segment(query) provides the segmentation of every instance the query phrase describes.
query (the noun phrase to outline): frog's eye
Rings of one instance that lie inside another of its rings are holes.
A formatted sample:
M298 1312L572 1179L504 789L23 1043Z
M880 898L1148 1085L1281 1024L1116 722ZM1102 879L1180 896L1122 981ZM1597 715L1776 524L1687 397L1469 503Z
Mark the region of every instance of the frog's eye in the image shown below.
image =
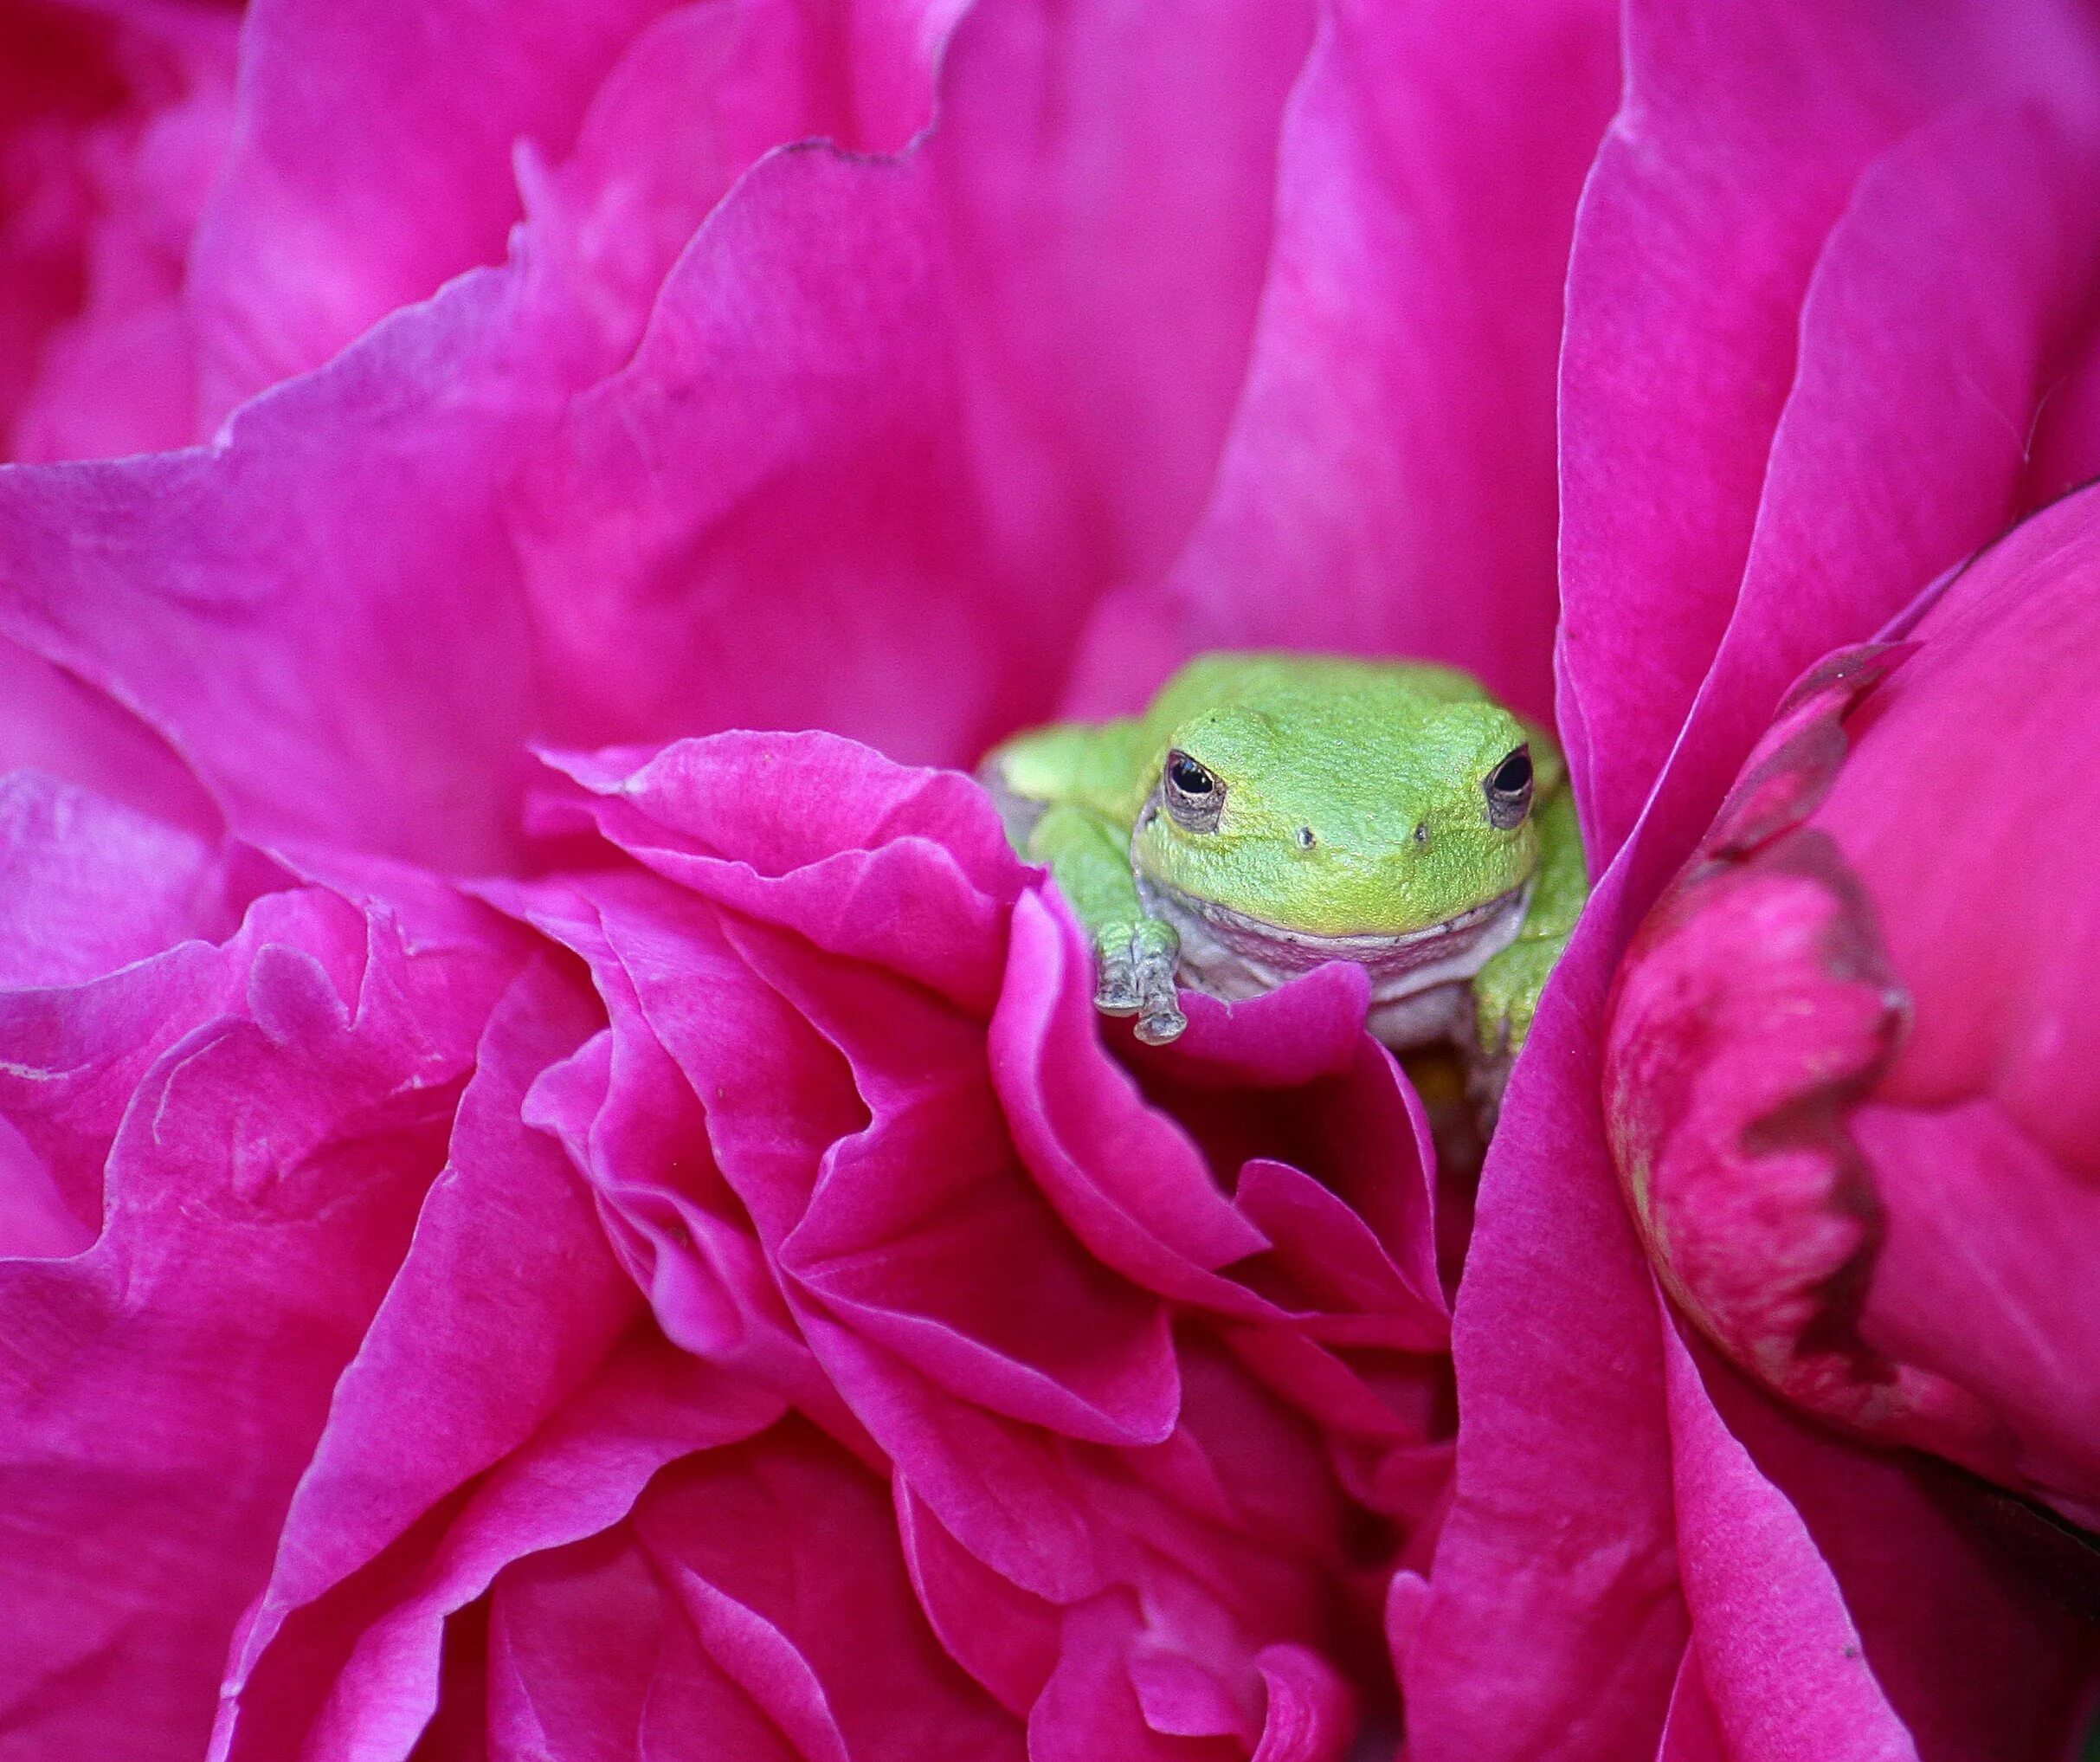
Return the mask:
M1179 749L1169 752L1164 769L1162 791L1165 806L1176 823L1185 829L1200 832L1214 832L1221 820L1225 795L1225 785L1213 772Z
M1534 791L1534 769L1528 746L1521 745L1507 755L1483 783L1491 824L1500 829L1512 829L1522 824L1530 810Z

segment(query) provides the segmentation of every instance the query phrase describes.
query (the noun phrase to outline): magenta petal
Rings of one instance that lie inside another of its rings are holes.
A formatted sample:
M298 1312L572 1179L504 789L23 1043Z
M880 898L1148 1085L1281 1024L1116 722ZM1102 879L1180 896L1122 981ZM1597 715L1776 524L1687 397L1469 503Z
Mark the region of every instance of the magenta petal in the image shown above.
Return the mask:
M80 25L101 27L109 35L110 73L125 96L116 109L84 121L66 164L48 165L23 218L34 233L40 208L48 224L55 186L76 177L85 185L79 307L45 337L13 427L14 456L41 461L122 455L184 444L194 435L196 393L193 336L181 292L192 234L234 134L236 16L216 7L143 5L68 8ZM7 277L10 304L22 300L23 276Z
M1921 1458L1861 1449L1793 1414L1710 1360L1704 1381L1730 1429L1752 1449L1761 1470L1791 1498L1839 1582L1876 1675L1927 1762L1962 1762L1982 1753L2056 1760L2090 1695L2091 1631L2069 1591L2076 1578L2052 1579L2007 1539L2002 1497Z
M1509 1090L1482 1184L1480 1206L1455 1313L1453 1347L1462 1398L1456 1495L1438 1548L1430 1600L1404 1665L1411 1753L1421 1762L1521 1762L1541 1754L1614 1762L1653 1751L1689 1629L1676 1577L1664 1378L1652 1279L1629 1223L1604 1145L1596 1043L1617 923L1617 875L1601 886L1546 997Z
M0 776L0 988L77 985L193 939L216 942L231 936L241 904L222 853L188 833L28 771Z
M918 1600L947 1653L1011 1712L1025 1717L1055 1665L1060 1641L1060 1620L1056 1608L994 1571L960 1546L900 1476L894 1488L899 1538Z
M646 338L627 369L583 397L515 496L512 520L541 629L562 738L637 739L725 727L834 727L905 758L971 763L1033 693L1045 639L1071 616L1054 585L1034 605L982 592L986 560L958 428L952 334L937 308L931 178L924 157L872 164L808 149L775 156L755 168L701 230L666 285Z
M1650 816L1657 838L1646 860L1680 860L1792 680L1832 647L1871 637L1935 577L1994 538L2018 511L2034 419L2051 399L2049 371L2064 346L2065 288L2090 281L2100 223L2092 165L2035 112L2012 103L1958 110L1890 149L1865 171L1823 245L1803 302L1794 382L1773 438L1756 522L1735 607Z
M854 743L821 733L763 735L735 733L673 744L630 770L621 753L554 760L595 795L586 810L601 833L651 868L718 902L796 931L833 953L886 965L976 1011L989 1011L1004 959L1005 912L1029 880L982 790L958 774L902 767Z
M488 1643L487 1739L495 1754L632 1758L659 1666L664 1618L660 1593L646 1558L624 1525L580 1542L525 1557L503 1570L493 1588Z
M1021 1730L943 1653L916 1606L899 1550L889 1498L880 1481L809 1429L791 1423L741 1449L696 1456L663 1476L645 1497L634 1522L706 1659L809 1762L968 1762L1021 1755ZM743 1749L695 1752L745 1755Z
M1208 506L1165 587L1119 600L1095 629L1077 694L1085 709L1127 713L1176 661L1206 647L1258 643L1408 652L1471 666L1533 714L1548 709L1554 613L1554 372L1566 253L1578 189L1615 96L1613 12L1591 0L1547 0L1491 16L1462 3L1405 9L1345 5L1330 10L1285 119L1279 178L1277 235L1246 385Z
M571 155L550 168L562 143L538 138L518 158L519 183L537 247L592 293L591 308L604 328L609 358L624 358L639 338L665 275L708 212L753 162L781 144L822 137L861 152L895 152L931 119L932 68L959 0L924 0L855 11L798 0L732 0L731 4L670 5L635 32L592 100Z
M829 968L799 953L795 940L729 923L730 940L744 959L851 1062L854 1088L873 1116L864 1130L831 1147L803 1217L778 1249L781 1268L838 1315L956 1394L1067 1435L1124 1444L1159 1443L1172 1429L1180 1394L1165 1307L1103 1268L1066 1232L1021 1168L986 1072L982 1026L869 971Z
M1241 391L1251 331L1270 264L1279 126L1312 35L1315 8L1300 0L1217 0L1208 7L1127 7L1096 0L1050 9L995 1L969 10L943 61L940 124L931 145L966 352L964 406L998 552L1094 585L1151 578L1169 563L1210 487L1221 443Z
M989 1031L992 1068L1019 1149L1059 1214L1098 1256L1139 1282L1169 1294L1247 1307L1223 1281L1206 1277L1220 1267L1266 1248L1266 1241L1217 1190L1201 1155L1171 1119L1147 1106L1129 1078L1109 1061L1098 1044L1086 975L1089 956L1068 918L1031 894L1015 905L1008 986Z
M1664 1333L1680 1568L1707 1694L1730 1756L1742 1762L1816 1762L1839 1755L1870 1762L1915 1762L1916 1750L1878 1687L1831 1572L1796 1512L1760 1474L1709 1401L1690 1354L1665 1323Z
M521 313L533 297L513 275L489 273L454 284L435 302L391 323L332 368L246 411L222 449L91 466L23 468L0 486L0 540L17 564L0 590L0 628L130 706L188 758L238 830L255 837L348 844L455 868L496 863L515 843L514 802L534 692L511 550L494 522L493 488L564 388L564 325ZM527 361L518 358L521 327L536 339Z
M209 839L223 829L222 816L197 778L164 739L106 694L7 638L0 636L0 772L33 769L60 781L78 784L108 799Z
M2100 1189L2043 1153L1999 1108L1983 1101L1929 1113L1868 1105L1853 1116L1852 1131L1878 1187L1891 1199L1861 1330L1894 1362L1920 1367L1985 1397L2019 1442L2018 1453L1996 1468L2001 1478L2044 1494L2087 1528L2100 1528L2100 1427L2077 1398L2100 1360L2100 1310L2089 1288L2082 1246L2100 1239Z

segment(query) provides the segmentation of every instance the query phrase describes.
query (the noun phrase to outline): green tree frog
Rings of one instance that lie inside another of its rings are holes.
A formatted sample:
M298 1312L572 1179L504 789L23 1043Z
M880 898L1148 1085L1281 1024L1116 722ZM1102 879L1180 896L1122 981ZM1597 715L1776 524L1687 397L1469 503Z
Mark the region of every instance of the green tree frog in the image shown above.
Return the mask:
M1479 1065L1504 1066L1525 1037L1543 986L1587 898L1588 879L1561 752L1549 733L1504 708L1468 674L1434 665L1272 652L1218 652L1188 662L1137 718L1053 724L1021 734L989 752L980 771L1021 855L1047 865L1096 946L1098 1009L1135 1018L1138 1039L1163 1044L1185 1029L1176 980L1227 1000L1252 997L1329 960L1356 961L1369 971L1372 1031L1395 1049L1448 1039Z

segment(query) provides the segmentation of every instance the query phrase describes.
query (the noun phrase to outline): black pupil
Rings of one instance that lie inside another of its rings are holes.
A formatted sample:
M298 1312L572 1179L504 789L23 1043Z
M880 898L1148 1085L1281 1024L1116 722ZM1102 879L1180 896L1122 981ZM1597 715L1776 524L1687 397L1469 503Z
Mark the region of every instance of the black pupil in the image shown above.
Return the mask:
M1170 762L1169 774L1175 787L1185 795L1205 795L1214 788L1213 778L1204 768L1185 756L1176 754Z
M1533 775L1531 761L1527 752L1519 752L1511 755L1503 761L1490 779L1491 787L1499 795L1517 796L1531 784Z

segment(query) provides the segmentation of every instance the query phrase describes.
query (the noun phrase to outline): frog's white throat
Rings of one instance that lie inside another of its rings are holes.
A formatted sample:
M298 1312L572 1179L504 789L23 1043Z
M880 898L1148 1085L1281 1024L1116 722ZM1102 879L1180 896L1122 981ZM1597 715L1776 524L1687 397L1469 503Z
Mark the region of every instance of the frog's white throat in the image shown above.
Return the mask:
M1369 1028L1388 1045L1405 1047L1448 1036L1464 1022L1470 1001L1463 987L1492 957L1517 939L1532 893L1530 881L1452 919L1423 929L1395 934L1319 935L1291 929L1186 894L1146 875L1132 863L1137 888L1147 913L1172 925L1180 938L1180 976L1183 983L1227 1002L1252 998L1330 961L1350 961L1367 968L1371 985Z

